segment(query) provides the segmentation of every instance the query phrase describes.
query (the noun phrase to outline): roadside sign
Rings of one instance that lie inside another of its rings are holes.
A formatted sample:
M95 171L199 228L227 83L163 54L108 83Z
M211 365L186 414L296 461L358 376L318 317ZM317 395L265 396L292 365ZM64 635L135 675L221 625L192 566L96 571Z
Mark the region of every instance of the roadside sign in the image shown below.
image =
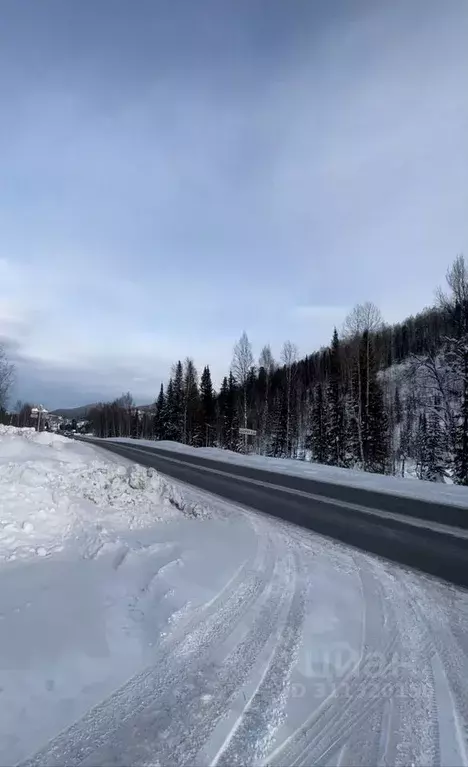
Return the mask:
M243 428L239 428L239 434L244 435L256 436L257 432L256 430L251 429L241 427Z

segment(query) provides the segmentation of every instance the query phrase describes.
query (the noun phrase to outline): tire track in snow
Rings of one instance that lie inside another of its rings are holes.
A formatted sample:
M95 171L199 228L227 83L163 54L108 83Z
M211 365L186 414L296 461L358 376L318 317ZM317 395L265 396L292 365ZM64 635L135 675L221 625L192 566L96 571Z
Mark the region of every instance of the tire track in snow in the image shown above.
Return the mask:
M468 767L468 690L465 683L468 678L468 658L452 629L450 618L447 614L446 605L439 601L445 595L437 593L441 586L426 579L427 588L423 589L411 573L406 573L401 582L402 586L406 591L413 611L420 626L425 642L429 649L430 675L431 683L434 687L434 713L439 733L439 747L437 755L442 762L457 760L458 764ZM427 587L434 592L435 599L428 599Z
M108 763L125 765L131 762L139 764L155 758L162 764L193 764L197 754L209 738L220 718L224 716L230 702L248 678L262 651L275 632L282 616L284 621L294 593L295 584L293 559L290 555L284 557L284 546L275 550L276 560L271 582L245 616L248 627L232 650L220 646L218 658L214 652L205 663L192 665L190 662L178 677L176 687L159 696L154 706L148 707L138 717L136 722L132 719L103 750L92 754L92 763Z
M385 601L395 607L401 639L394 657L394 662L388 685L385 689L385 697L388 701L388 708L384 715L377 759L373 763L385 765L390 764L402 767L411 764L440 765L439 731L437 716L437 702L431 660L431 645L411 598L404 584L407 573L404 569L392 567L382 560L369 558L369 563L382 586ZM359 744L358 740L350 755L358 762Z
M81 764L91 757L91 764L95 763L92 754L110 741L115 734L129 719L133 719L150 705L165 691L176 688L185 666L190 662L194 664L208 658L214 647L222 643L242 620L244 614L259 598L270 582L275 562L272 541L264 532L266 528L258 526L257 533L257 550L254 558L248 561L208 605L207 615L202 613L183 626L177 626L175 638L171 635L161 643L161 648L152 665L139 674L103 702L89 711L84 717L61 733L30 758L22 763L23 767L40 767L66 764L70 767Z
M286 703L288 685L292 668L297 660L297 653L300 642L305 611L307 586L304 580L304 570L295 552L295 586L285 625L271 656L260 683L213 762L211 767L227 767L231 765L254 764L264 757L275 731L281 722L281 715Z
M382 603L380 585L366 565L365 560L359 559L359 571L363 589L365 616L364 634L360 661L340 680L332 693L325 699L317 710L282 744L264 760L264 764L269 766L325 764L348 743L357 725L367 723L383 709L384 701L375 689L375 680L370 663L377 652L379 658L391 659L398 641L398 629L391 614L384 631L381 611ZM381 669L381 676L385 677L391 666L391 661ZM376 612L380 617L380 626L374 625ZM371 751L376 751L373 744Z

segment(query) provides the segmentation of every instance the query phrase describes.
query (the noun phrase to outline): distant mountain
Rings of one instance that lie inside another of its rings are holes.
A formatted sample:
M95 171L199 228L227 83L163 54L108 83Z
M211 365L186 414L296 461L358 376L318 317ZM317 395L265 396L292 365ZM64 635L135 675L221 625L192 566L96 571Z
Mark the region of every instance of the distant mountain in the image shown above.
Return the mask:
M49 412L53 415L57 415L69 420L76 419L77 421L86 419L89 411L97 405L93 403L74 408L60 408ZM150 404L136 406L139 410L146 411L154 406Z
M89 410L95 406L92 404L82 406L73 408L61 408L51 411L51 414L54 415L60 416L66 419L70 419L82 420L86 418Z

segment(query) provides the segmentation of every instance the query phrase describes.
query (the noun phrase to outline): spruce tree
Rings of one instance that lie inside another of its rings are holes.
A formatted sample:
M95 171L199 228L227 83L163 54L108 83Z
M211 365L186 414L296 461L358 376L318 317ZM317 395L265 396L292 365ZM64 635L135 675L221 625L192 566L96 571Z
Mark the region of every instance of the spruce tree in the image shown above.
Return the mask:
M327 463L334 465L341 466L345 464L346 445L345 440L345 419L343 395L340 345L337 331L335 327L330 350L330 370L326 393L327 407L326 439L327 443L326 456Z
M239 412L240 402L239 391L236 380L231 370L229 375L228 384L228 393L226 407L225 425L226 433L226 447L233 451L239 451L240 447L239 426Z
M203 430L204 441L207 446L213 446L215 435L214 429L215 409L215 400L211 378L210 370L209 366L205 366L201 377L200 386L200 399L201 401L200 416L201 427Z
M160 440L165 439L163 425L163 417L165 401L164 390L163 384L161 383L160 391L156 402L155 409L155 413L153 423L153 428L155 439Z
M228 449L228 421L229 413L228 415L229 397L229 385L226 375L223 379L217 402L218 420L217 428L218 440L218 446L224 449Z
M185 364L183 383L183 439L184 443L195 446L201 446L200 404L198 386L198 375L193 361L187 357Z
M174 385L171 377L167 386L164 407L162 413L162 423L161 427L164 434L164 439L169 440L178 441L180 437L179 419L179 415L176 408L176 401L174 391Z
M182 362L179 360L176 365L174 370L173 387L173 399L172 408L173 412L172 419L174 437L171 438L177 441L182 442L184 438L184 393L183 370Z
M284 377L284 371L282 371L283 375L282 386L277 388L273 408L272 416L274 425L273 448L273 453L274 457L287 457L288 453L288 447L287 443L288 433L288 391Z
M379 473L385 473L388 461L389 441L388 415L385 408L382 389L377 376L372 338L369 338L368 330L362 334L360 353L360 360L363 385L361 390L362 402L362 433L364 460L364 468L368 471Z
M140 419L138 410L137 406L131 413L130 428L130 436L135 439L136 439L140 436L139 432L140 426Z

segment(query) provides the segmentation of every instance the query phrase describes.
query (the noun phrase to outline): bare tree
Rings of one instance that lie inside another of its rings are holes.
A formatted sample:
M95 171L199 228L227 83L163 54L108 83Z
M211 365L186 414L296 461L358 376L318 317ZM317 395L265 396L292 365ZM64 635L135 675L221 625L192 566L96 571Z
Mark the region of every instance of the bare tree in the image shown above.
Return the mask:
M357 410L356 423L361 461L364 465L364 453L362 427L363 423L362 402L362 383L361 366L359 356L359 346L362 335L366 332L366 395L365 402L366 412L369 408L370 384L369 368L370 364L370 334L375 332L383 326L383 319L380 311L376 305L371 302L356 305L346 318L343 329L343 336L354 342L354 357L357 373L357 390L356 394Z
M459 322L458 323L462 322L462 332L466 332L468 328L466 327L468 300L468 269L465 263L464 255L460 254L456 258L452 265L447 271L446 276L446 280L451 292L447 295L440 287L436 292L437 301L440 307L453 316L457 313Z
M243 331L241 337L234 347L232 366L232 371L243 391L244 428L247 428L247 385L248 377L254 363L251 344L245 331ZM244 448L246 451L247 440L244 434Z
M129 391L121 395L114 403L114 416L117 422L116 429L118 436L131 436L131 425L132 413L134 406L134 402L132 394Z
M271 377L277 366L272 353L270 345L266 344L262 349L259 358L259 368L263 368L265 372L265 393L262 411L261 426L261 449L264 454L266 451L266 437L268 429L269 413L269 404Z
M291 394L293 379L295 376L296 364L298 356L298 349L296 345L289 340L286 340L283 346L281 354L281 358L285 366L286 380L287 413L286 424L286 447L287 455L290 456L290 428L291 398Z
M296 345L289 340L284 342L281 353L281 359L284 365L291 367L297 360L298 356L298 349Z
M269 376L273 373L276 368L276 363L273 356L270 345L266 344L262 349L259 358L259 367L263 367Z
M383 319L380 311L374 303L369 301L362 304L357 304L346 318L344 324L343 335L349 338L354 336L361 335L366 331L370 333L374 332L381 328L383 324Z
M8 359L5 351L3 345L0 344L0 409L5 409L8 402L9 396L14 379L14 366Z

